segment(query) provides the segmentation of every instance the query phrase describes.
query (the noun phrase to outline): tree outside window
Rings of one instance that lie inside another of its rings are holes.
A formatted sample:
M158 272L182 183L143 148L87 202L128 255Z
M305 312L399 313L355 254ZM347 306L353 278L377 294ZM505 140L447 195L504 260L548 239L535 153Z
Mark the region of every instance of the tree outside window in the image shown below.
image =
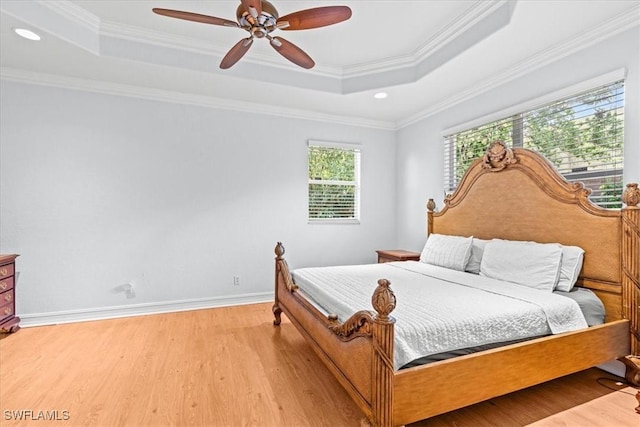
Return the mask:
M570 98L563 99L544 106L445 137L445 192L453 192L472 161L483 155L490 142L501 140L513 147L522 147L536 151L545 156L568 181L579 181L592 190L590 198L595 203L604 208L621 208L623 159L624 94L624 82L619 81Z
M352 147L348 144L339 144L310 141L308 151L308 170L309 174L308 189L308 217L310 221L339 222L357 222L359 218L360 150Z

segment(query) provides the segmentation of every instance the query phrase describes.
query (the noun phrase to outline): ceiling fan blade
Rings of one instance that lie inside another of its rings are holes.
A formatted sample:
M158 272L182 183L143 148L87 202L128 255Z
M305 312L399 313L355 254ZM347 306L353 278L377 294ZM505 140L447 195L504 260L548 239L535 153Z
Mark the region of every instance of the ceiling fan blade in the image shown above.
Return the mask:
M329 6L325 7L321 7L304 10L292 13L279 18L277 22L278 27L283 30L300 30L311 29L335 24L346 20L350 18L352 14L351 8L345 6Z
M241 0L241 2L245 9L249 14L255 18L256 18L261 14L262 10L261 0Z
M253 42L253 38L249 37L241 40L237 43L230 49L222 60L220 64L220 69L227 69L234 65L237 61L241 59L249 49Z
M270 43L276 51L277 51L288 60L301 67L308 69L312 68L315 64L312 58L307 55L304 51L292 43L280 37L277 36L270 39Z
M238 23L226 19L205 15L189 12L168 9L158 8L153 8L152 11L157 14L169 17L191 21L199 22L208 24L225 26L232 27L239 27Z

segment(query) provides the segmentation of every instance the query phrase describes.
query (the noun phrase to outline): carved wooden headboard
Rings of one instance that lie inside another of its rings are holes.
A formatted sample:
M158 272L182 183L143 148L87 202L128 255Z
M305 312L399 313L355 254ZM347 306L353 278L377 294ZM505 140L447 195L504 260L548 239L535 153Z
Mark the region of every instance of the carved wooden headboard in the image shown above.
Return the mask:
M446 198L444 209L436 211L434 202L429 200L428 233L470 236L485 239L498 238L512 240L528 240L543 243L557 242L562 244L579 246L585 250L585 258L578 285L590 288L600 296L607 308L607 320L630 319L635 332L635 352L639 351L640 334L638 330L640 293L640 209L637 205L640 200L640 191L635 184L628 184L624 197L627 206L621 210L606 210L595 205L587 199L590 191L580 183L568 183L543 156L526 149L510 149L500 142L493 142L483 157L476 160L465 174L455 192Z

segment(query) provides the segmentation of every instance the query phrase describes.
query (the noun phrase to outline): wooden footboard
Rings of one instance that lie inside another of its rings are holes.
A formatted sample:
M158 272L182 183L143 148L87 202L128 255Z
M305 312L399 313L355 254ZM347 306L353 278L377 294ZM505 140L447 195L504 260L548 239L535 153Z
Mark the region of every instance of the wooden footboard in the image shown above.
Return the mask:
M396 372L394 379L394 425L402 425L437 415L586 369L616 358L629 352L628 330L630 323L626 320L620 320L578 331L546 337L529 341Z
M275 250L276 255L275 284L274 324L279 325L283 311L295 326L306 339L316 353L350 395L366 416L374 425L387 426L393 425L393 378L394 374L393 361L394 327L395 320L389 315L395 307L395 298L387 280L381 279L372 297L372 305L375 311L360 311L342 323L339 323L336 316L327 316L322 313L301 294L292 279L284 257L284 246L279 241Z

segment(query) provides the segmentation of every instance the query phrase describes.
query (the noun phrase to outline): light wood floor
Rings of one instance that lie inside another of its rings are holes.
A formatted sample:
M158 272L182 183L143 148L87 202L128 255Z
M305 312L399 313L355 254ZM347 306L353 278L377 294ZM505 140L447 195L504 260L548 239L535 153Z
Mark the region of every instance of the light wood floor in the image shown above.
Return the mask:
M272 326L271 303L23 329L14 334L0 337L0 426L73 426L361 426L362 414L285 317L281 327ZM615 378L597 369L593 369L417 423L412 427L557 426L639 427L640 417L634 411L637 402L632 394L635 390L604 379L599 382L621 391L614 391L598 383L598 378ZM15 421L14 416L28 414L30 418L52 416L59 421Z

